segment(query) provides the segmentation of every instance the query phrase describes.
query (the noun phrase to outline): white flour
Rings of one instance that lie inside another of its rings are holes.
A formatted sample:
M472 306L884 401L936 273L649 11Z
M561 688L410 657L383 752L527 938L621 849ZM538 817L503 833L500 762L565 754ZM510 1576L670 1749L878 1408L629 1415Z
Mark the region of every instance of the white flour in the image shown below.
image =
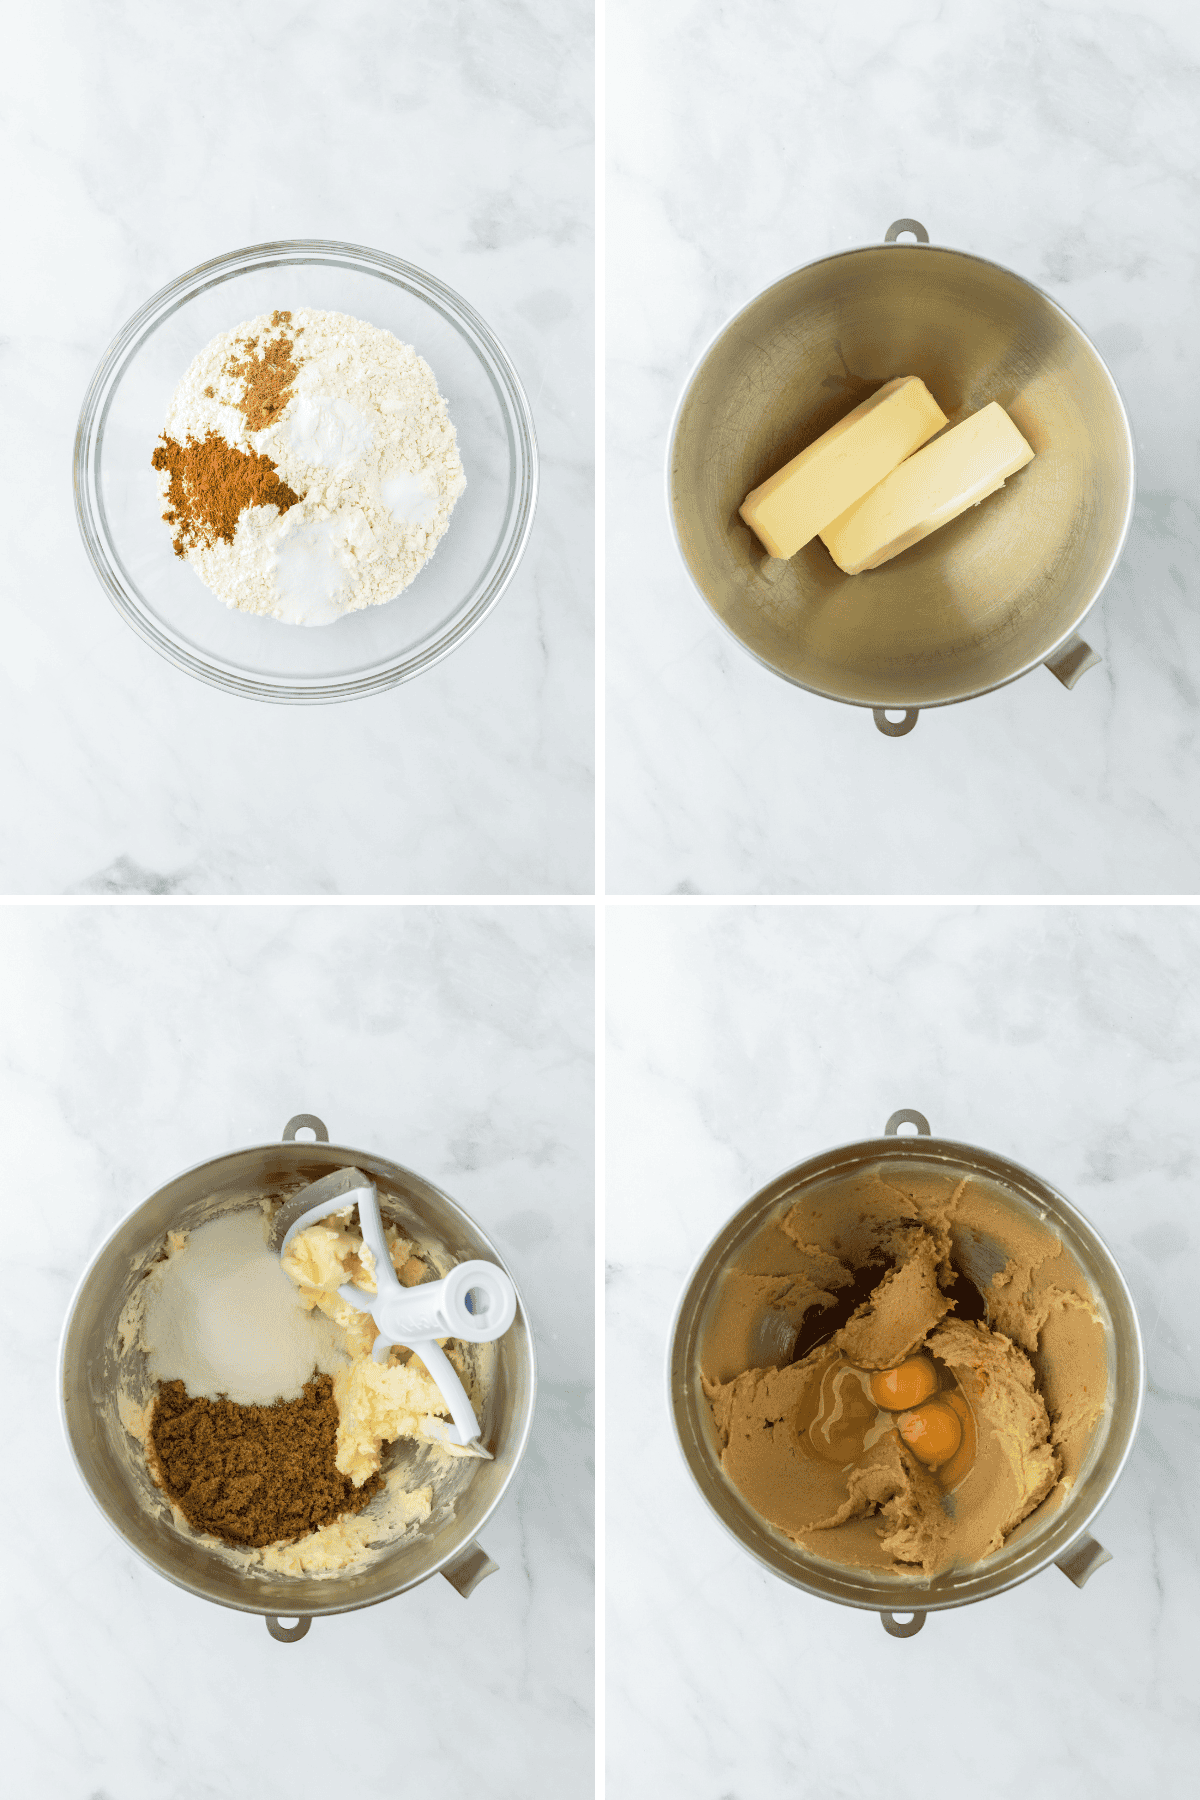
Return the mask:
M229 607L303 625L329 624L344 614L389 601L411 583L446 532L452 508L467 486L453 428L431 368L416 352L385 330L337 312L298 311L290 315L261 315L213 338L188 369L172 399L165 432L180 443L216 432L235 448L268 457L287 486L302 499L281 514L275 505L247 505L238 517L232 541L192 544L186 558L211 590ZM246 360L246 340L256 340L257 352L284 335L293 342L292 359L299 368L285 405L266 428L249 432L243 409L244 378L226 367ZM165 501L169 476L158 476Z

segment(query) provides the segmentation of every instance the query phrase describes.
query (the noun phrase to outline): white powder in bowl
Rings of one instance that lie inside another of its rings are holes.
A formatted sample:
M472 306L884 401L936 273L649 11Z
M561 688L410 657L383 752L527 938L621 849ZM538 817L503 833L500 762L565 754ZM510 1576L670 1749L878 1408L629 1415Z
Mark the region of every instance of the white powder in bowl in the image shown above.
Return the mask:
M147 1277L141 1341L147 1352L149 1376L156 1381L182 1380L192 1398L226 1398L242 1404L270 1404L279 1399L296 1399L316 1370L331 1375L349 1362L342 1333L322 1312L305 1310L297 1289L267 1245L267 1221L258 1207L222 1215L193 1230Z
M177 530L176 545L212 592L231 608L305 626L329 624L349 612L388 602L408 586L434 552L466 483L453 426L433 372L416 351L389 332L345 314L310 310L261 315L216 336L192 362L173 396L156 459L160 491ZM207 493L186 453L212 441L225 457L255 458L290 491L278 504L249 502L226 518L236 478Z

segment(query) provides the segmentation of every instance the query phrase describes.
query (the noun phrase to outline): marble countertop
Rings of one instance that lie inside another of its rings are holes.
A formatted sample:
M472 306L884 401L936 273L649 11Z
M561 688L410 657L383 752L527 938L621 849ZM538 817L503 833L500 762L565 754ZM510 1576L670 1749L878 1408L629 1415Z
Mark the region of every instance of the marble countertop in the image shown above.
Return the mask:
M1200 921L1190 908L611 909L608 926L607 1372L608 1770L611 1791L635 1800L800 1795L917 1800L943 1781L1003 1800L1108 1800L1189 1790L1200 1750L1194 1679L1200 1599L1200 1385L1195 1297L1200 1066ZM1146 1340L1149 1394L1132 1457L1093 1530L1114 1557L1078 1592L1055 1568L988 1602L929 1617L918 1637L896 1643L873 1617L810 1597L768 1574L730 1539L690 1481L668 1425L663 1371L670 1323L688 1271L725 1220L777 1173L829 1147L877 1135L899 1107L922 1110L937 1133L985 1146L1033 1170L1071 1199L1099 1229L1130 1283Z
M232 0L191 11L58 0L12 20L2 83L11 142L7 232L24 278L8 283L2 316L7 384L4 485L6 651L0 669L0 783L7 799L0 891L64 893L578 893L592 890L593 161L591 8L580 0L490 0L463 16L427 0L396 9L377 0L282 2L261 31ZM348 705L283 707L229 697L172 668L122 622L95 578L75 526L71 480L72 444L83 394L110 339L147 297L190 267L243 245L294 237L336 238L388 251L438 275L482 313L514 361L535 412L542 485L533 535L515 580L477 633L432 671L392 692Z
M205 1800L407 1791L513 1800L589 1793L592 1769L593 1228L592 935L590 911L578 908L7 907L0 914L6 1031L0 1097L6 1128L7 1215L21 1242L0 1327L11 1448L32 1485L8 1479L0 1504L8 1555L5 1764L11 1792L96 1800ZM540 1361L537 1410L527 1456L480 1539L499 1567L466 1603L441 1579L364 1611L316 1620L300 1644L274 1644L261 1620L197 1600L158 1577L111 1529L82 1486L61 1436L55 1391L58 1336L76 1281L123 1214L188 1165L276 1137L297 1111L321 1115L335 1141L374 1150L420 1172L455 1197L494 1240L522 1288Z
M651 7L618 0L608 6L607 886L618 893L1175 893L1200 889L1197 747L1200 444L1194 419L1200 356L1194 323L1200 268L1200 223L1193 197L1200 168L1200 18L1180 0L1081 9L1057 0L946 7L933 0L866 0L847 8L707 8L686 0ZM732 313L790 268L882 238L891 221L920 218L934 240L1004 264L1047 291L1096 341L1124 392L1137 440L1139 493L1123 561L1084 629L1104 660L1068 694L1044 669L973 703L926 713L903 741L881 737L867 713L811 697L762 669L727 635L692 588L665 517L663 473L669 422L692 363Z

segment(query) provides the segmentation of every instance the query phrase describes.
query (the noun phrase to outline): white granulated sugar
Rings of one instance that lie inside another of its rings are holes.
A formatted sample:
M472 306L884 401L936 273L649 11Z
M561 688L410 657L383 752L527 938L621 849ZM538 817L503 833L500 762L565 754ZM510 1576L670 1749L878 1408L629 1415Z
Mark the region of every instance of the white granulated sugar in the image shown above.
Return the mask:
M149 1375L157 1381L182 1380L193 1398L225 1396L240 1404L270 1404L279 1399L297 1399L316 1370L332 1374L349 1361L341 1333L322 1313L306 1310L295 1286L267 1245L267 1223L257 1207L219 1216L195 1229L147 1276L142 1342L147 1351Z
M165 432L180 443L216 432L235 448L269 458L281 480L302 499L282 514L275 505L247 505L239 515L232 540L188 547L187 559L209 588L230 608L305 626L329 624L346 613L390 601L413 581L447 530L452 508L467 487L453 427L430 365L390 332L341 313L311 310L257 317L215 337L189 367L171 402ZM247 339L261 347L283 335L291 339L298 372L284 407L265 429L249 432L242 409L243 382L226 368L245 361ZM158 479L165 500L169 480L165 470Z

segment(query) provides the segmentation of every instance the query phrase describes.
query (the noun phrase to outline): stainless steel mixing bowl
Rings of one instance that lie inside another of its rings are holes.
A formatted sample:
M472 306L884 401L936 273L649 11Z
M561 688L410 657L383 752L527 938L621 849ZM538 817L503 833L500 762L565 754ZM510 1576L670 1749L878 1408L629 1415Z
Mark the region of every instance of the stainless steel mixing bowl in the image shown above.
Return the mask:
M829 257L782 278L736 315L712 341L689 378L673 424L668 463L668 502L681 554L702 597L743 646L775 673L815 694L873 709L880 729L895 737L913 728L920 708L959 702L1004 685L1044 662L1068 687L1099 658L1076 633L1115 567L1130 524L1135 488L1133 439L1125 409L1110 371L1086 335L1048 296L1014 273L972 254L930 246L923 225L906 219L892 225L883 244ZM1005 408L1035 451L1035 459L999 493L875 571L846 577L817 538L789 561L771 559L737 512L745 495L891 377L921 376L953 424L995 400ZM920 238L916 245L896 241L903 231Z
M453 1263L479 1257L505 1266L498 1252L474 1222L445 1194L405 1168L365 1151L331 1145L324 1124L312 1115L298 1115L285 1127L284 1140L238 1151L188 1169L133 1210L99 1251L79 1283L66 1319L60 1351L60 1400L64 1430L79 1473L102 1513L127 1544L159 1573L197 1597L265 1617L271 1636L290 1643L306 1634L313 1616L350 1611L384 1601L441 1572L465 1598L496 1566L475 1539L515 1474L530 1435L536 1383L535 1358L528 1323L519 1295L516 1321L495 1345L495 1372L481 1420L482 1439L495 1460L459 1459L456 1491L437 1497L431 1519L364 1568L319 1578L243 1573L140 1503L113 1411L117 1319L137 1279L131 1271L172 1229L188 1227L217 1211L287 1192L345 1165L367 1172L377 1186L383 1211L414 1238L437 1245ZM316 1133L317 1142L296 1141L296 1132L307 1127ZM409 1455L404 1446L394 1446L392 1460ZM280 1618L297 1618L296 1626L283 1626Z
M1144 1361L1140 1330L1130 1292L1109 1250L1084 1217L1048 1184L1010 1160L978 1148L933 1136L922 1114L905 1109L889 1118L884 1136L825 1152L787 1171L754 1196L715 1236L687 1280L672 1330L668 1360L668 1398L674 1429L688 1470L719 1520L743 1548L776 1575L814 1595L855 1607L878 1611L891 1636L911 1636L922 1627L927 1613L985 1599L1032 1577L1053 1561L1080 1587L1110 1556L1086 1530L1110 1493L1130 1452L1139 1423L1144 1387ZM959 1177L975 1173L1002 1191L1006 1203L1049 1224L1075 1258L1107 1314L1109 1361L1108 1403L1075 1486L1061 1506L1046 1502L1010 1536L1002 1550L982 1563L928 1577L891 1576L841 1567L810 1555L764 1522L726 1478L699 1375L699 1351L708 1310L722 1275L771 1214L795 1202L800 1192L867 1166L904 1160ZM917 1137L896 1135L905 1122L917 1127ZM912 1613L911 1621L900 1622L897 1613Z

